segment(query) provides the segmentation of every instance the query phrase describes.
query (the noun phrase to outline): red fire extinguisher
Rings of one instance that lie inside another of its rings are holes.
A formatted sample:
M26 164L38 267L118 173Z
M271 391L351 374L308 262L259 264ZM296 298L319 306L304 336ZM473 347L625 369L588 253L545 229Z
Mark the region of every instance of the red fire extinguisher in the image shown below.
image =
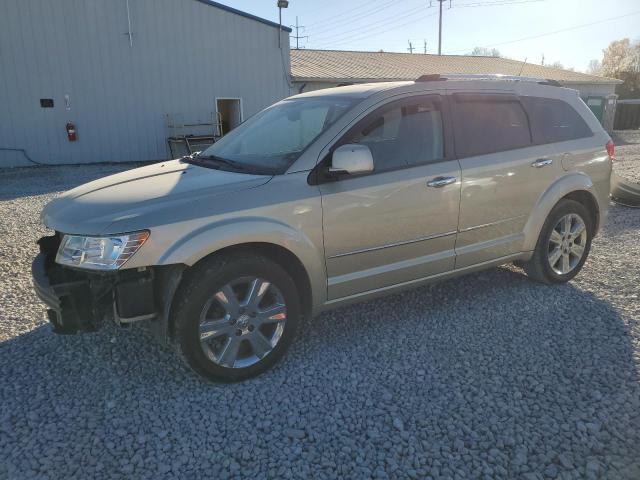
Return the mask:
M68 137L68 141L73 142L77 141L77 133L76 128L74 123L70 122L69 121L66 125L66 130Z

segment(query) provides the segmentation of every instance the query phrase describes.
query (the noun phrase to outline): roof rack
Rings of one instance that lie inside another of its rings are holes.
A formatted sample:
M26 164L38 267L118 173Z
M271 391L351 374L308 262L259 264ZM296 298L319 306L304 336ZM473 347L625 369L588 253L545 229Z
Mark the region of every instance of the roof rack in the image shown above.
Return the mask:
M547 79L540 77L532 77L512 75L496 74L429 74L427 75L423 75L416 79L415 82L446 81L444 80L498 80L507 81L530 82L545 85L561 87L562 86L557 80Z

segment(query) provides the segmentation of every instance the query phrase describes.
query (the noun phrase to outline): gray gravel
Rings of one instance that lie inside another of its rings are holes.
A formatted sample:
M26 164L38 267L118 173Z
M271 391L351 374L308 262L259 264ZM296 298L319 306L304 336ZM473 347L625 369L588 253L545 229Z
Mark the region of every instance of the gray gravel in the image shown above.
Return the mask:
M266 478L502 478L506 479L579 478L640 479L640 287L640 212L613 205L609 222L594 243L593 252L581 275L568 285L548 286L531 283L516 267L505 267L328 313L304 324L288 356L275 369L252 381L231 385L206 385L182 366L172 350L158 345L140 327L125 332L112 327L87 336L54 336L44 320L44 309L31 291L29 267L37 238L44 233L37 214L56 191L114 171L121 167L90 166L0 171L0 478Z
M614 163L614 171L619 175L629 181L640 183L640 130L621 130L615 131L612 136L615 146L616 161Z

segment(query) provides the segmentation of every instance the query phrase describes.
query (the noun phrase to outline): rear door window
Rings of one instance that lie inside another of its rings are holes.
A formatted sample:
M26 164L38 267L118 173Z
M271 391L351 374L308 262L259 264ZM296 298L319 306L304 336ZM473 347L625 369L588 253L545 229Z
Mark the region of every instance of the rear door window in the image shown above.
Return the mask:
M541 144L560 142L592 136L593 133L588 125L576 110L570 105L564 101L555 99L536 97L524 97L523 100L530 115L532 131L534 143Z
M463 157L492 153L526 147L531 145L531 134L526 113L518 97L512 95L492 94L454 94L452 103L455 134L456 150L458 156Z

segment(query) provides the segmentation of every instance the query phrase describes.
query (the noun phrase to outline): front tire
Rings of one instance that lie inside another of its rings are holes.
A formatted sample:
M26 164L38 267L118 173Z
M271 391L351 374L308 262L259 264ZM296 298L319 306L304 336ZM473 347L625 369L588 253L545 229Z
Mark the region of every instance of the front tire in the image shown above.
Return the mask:
M584 205L575 201L566 199L559 202L552 210L547 218L541 232L532 258L522 265L528 276L535 280L545 283L564 283L575 277L581 270L589 254L594 228L591 214Z
M260 255L229 255L209 258L197 265L188 275L178 291L172 317L178 351L189 366L202 377L215 381L232 382L254 377L274 365L284 354L293 339L301 313L299 295L294 282L284 269L274 262Z

